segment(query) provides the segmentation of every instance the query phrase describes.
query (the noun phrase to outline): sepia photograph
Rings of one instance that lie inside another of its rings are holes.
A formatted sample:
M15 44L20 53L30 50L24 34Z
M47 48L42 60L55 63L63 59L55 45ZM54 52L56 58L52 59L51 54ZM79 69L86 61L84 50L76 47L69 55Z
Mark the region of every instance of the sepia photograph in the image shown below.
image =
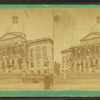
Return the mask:
M8 8L10 9L4 8L6 9L0 9L0 66L0 91L66 91L70 90L91 91L100 91L100 34L100 11L99 13L100 8Z

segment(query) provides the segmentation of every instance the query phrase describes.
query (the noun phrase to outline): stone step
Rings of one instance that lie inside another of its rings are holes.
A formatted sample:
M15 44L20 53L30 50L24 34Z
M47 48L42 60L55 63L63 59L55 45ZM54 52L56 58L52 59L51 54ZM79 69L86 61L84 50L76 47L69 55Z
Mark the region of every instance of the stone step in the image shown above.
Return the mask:
M0 78L14 78L12 79L17 78L22 78L23 75L21 74L16 74L8 73L10 74L6 73L4 74L0 74Z
M1 74L0 72L0 78L23 78L23 74L22 73L18 74L12 73L3 73ZM44 78L44 75L39 74L41 75L37 74L26 74L25 77L28 78Z
M16 82L20 83L18 82L23 82L23 74L21 73L16 74L18 73L0 73L0 83L18 83ZM45 75L41 75L31 74L27 73L25 76L24 82L29 82L36 83L34 82L38 83L36 82L43 80L44 76ZM37 81L37 79L38 79L38 80Z
M1 79L0 77L0 83L22 83L24 81L20 78L21 79L13 79L9 78L11 79L7 78L9 79L5 78L3 78Z
M66 78L65 80L62 78L63 79L55 80L56 83L64 83L62 82L71 83L100 83L100 78L87 79L83 78L85 79L72 79Z
M64 83L62 82L71 83L100 83L100 73L94 72L96 73L76 73L78 72L73 73L69 72L71 73L67 73L66 76L66 80L64 80L64 76L62 75L56 76L56 77L55 81L59 83Z
M92 73L66 73L67 78L93 78L98 77L99 78L100 77L100 73L94 73L96 72ZM59 75L59 79L61 77L63 77L63 75Z

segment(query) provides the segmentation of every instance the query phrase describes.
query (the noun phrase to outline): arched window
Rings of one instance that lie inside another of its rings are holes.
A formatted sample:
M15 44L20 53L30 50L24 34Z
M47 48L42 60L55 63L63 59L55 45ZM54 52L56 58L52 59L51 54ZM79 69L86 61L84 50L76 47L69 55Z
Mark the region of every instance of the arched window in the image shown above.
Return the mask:
M31 67L34 67L34 49L32 47L30 50L30 55L31 63Z
M41 56L41 50L40 46L37 46L35 49L35 54L36 58L40 58Z
M34 58L34 49L32 47L30 50L30 57L33 58Z
M37 58L37 67L40 67L40 58Z
M45 45L43 48L43 56L46 57L47 55L47 47Z
M43 60L44 66L47 66L47 47L45 46L41 49L43 49Z
M37 60L37 67L40 67L40 63L41 51L41 47L39 46L38 45L35 49L35 56Z

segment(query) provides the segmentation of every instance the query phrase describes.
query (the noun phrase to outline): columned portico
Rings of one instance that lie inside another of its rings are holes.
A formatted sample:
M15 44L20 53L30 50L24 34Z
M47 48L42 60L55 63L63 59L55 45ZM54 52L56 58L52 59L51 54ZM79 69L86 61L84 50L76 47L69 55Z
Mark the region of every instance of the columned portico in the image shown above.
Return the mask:
M64 66L63 64L65 64L65 61L69 59L69 68L71 71L74 67L75 70L75 68L79 70L77 71L83 71L83 72L85 71L90 72L96 70L100 70L100 16L97 16L97 21L95 25L90 29L90 33L79 41L82 42L78 45L73 46L68 49L64 50L62 50L61 55L62 53L62 67ZM70 64L73 60L73 64L74 64L73 66L72 64L70 68ZM67 57L67 59L64 58Z
M13 16L12 19L12 23L8 28L6 32L8 32L0 38L0 73L17 72L26 72L24 71L31 73L29 72L36 74L45 74L49 72L49 74L53 73L53 61L52 57L53 51L52 52L53 46L53 41L49 37L45 38L42 38L34 40L27 40L22 27L19 25L18 18L17 16ZM45 66L45 62L46 64L48 59L48 66Z

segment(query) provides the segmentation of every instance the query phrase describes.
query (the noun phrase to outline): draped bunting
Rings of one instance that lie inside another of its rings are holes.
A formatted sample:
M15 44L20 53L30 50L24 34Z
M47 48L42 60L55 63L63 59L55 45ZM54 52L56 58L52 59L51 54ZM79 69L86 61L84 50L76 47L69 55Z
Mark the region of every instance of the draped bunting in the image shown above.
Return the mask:
M0 57L6 56L9 57L21 56L22 57L26 56L26 44L19 44L18 43L11 45L12 44L5 46L0 46Z
M75 48L71 48L71 56L69 56L73 59L83 59L87 57L87 56L92 57L99 57L100 55L100 45L96 44L90 44L92 45L88 45Z

